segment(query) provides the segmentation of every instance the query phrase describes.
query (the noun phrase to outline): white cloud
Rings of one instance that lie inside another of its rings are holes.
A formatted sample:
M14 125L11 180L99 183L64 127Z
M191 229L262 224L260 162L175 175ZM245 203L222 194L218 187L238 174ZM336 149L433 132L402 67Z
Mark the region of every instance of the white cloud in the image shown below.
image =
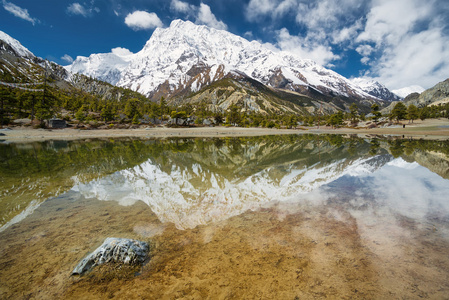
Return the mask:
M374 49L372 46L365 44L361 44L363 45L359 45L355 50L362 56L361 62L366 65L369 63L370 59L369 55L370 56L374 51Z
M436 7L437 1L401 0L393 1L379 0L374 2L367 15L364 29L356 39L362 45L367 42L373 44L376 52L380 53L379 57L371 58L369 74L377 80L383 83L390 89L397 89L416 84L429 88L438 82L447 78L449 73L449 47L448 24L440 21L449 11ZM357 47L359 52L363 57L361 62L367 62L365 48Z
M135 54L129 50L125 48L120 47L116 47L111 50L112 53L118 56L127 56Z
M209 6L203 3L200 4L200 5L196 23L203 24L207 25L214 28L223 30L227 30L227 25L221 21L218 21L214 14L212 12Z
M324 65L328 65L332 61L339 58L338 56L333 53L330 47L317 44L313 42L308 41L298 36L292 36L286 28L282 28L278 33L277 40L277 45L281 50L291 52L301 57L313 60L319 64Z
M356 49L357 52L363 56L368 56L374 51L373 47L369 45L363 44L364 45L359 45Z
M297 10L300 0L251 0L246 7L246 18L251 21L256 21L265 16L269 16L273 18L280 18L289 13Z
M214 14L213 14L209 5L200 2L200 6L196 6L179 0L172 0L170 5L170 9L176 12L185 14L189 18L195 18L195 24L202 24L218 29L223 30L227 30L227 25L223 22L218 20Z
M360 60L362 64L367 65L368 65L368 64L370 60L370 58L368 57L362 57L362 59Z
M71 55L66 54L62 57L60 58L70 64L75 60L70 56Z
M99 8L95 7L86 8L86 7L79 3L71 3L67 8L67 12L70 14L76 15L80 15L84 17L88 17L92 15L93 12L99 12Z
M75 15L81 15L85 17L88 15L88 11L82 5L78 3L73 3L69 5L67 9L68 12Z
M252 31L248 31L244 33L244 37L248 39L252 39L253 38L253 34Z
M345 27L340 30L336 29L331 33L332 39L332 43L337 44L343 43L345 42L354 40L357 36L359 31L363 28L362 20L360 19L359 19L352 25L348 27Z
M3 6L5 10L11 13L15 16L27 21L31 22L34 26L36 22L40 22L35 18L32 18L29 13L27 9L22 8L10 2L3 0Z
M363 74L377 80L392 89L418 84L428 88L449 77L449 2L440 0L423 1L419 0L372 0L366 1L348 0L250 0L245 10L246 19L260 25L263 30L277 34L277 43L271 46L296 53L302 57L316 60L319 64L328 64L339 57L346 57L348 52L354 50L361 55L360 60L366 67ZM284 28L273 32L273 27L293 17L301 31L297 37ZM267 18L272 20L267 22Z
M135 12L128 14L126 18L125 19L125 24L131 28L135 30L138 30L153 29L157 27L163 27L163 23L155 13L149 13L145 11L135 11Z
M246 9L246 15L247 19L251 20L255 20L262 16L269 15L273 12L275 8L279 3L279 1L275 0L276 1L270 0L250 0L250 1Z
M449 77L449 62L447 59L449 56L449 40L447 36L443 37L442 29L434 28L417 33L408 34L398 42L386 48L381 57L371 68L372 72L378 77L380 82L384 82L390 89L396 89L415 84L428 88Z
M297 8L297 0L283 0L283 1L276 5L275 10L274 8L273 15L276 17L281 17L295 9L296 6Z
M175 11L185 13L189 13L190 11L195 9L195 6L182 1L176 0L172 0L171 3L170 8Z

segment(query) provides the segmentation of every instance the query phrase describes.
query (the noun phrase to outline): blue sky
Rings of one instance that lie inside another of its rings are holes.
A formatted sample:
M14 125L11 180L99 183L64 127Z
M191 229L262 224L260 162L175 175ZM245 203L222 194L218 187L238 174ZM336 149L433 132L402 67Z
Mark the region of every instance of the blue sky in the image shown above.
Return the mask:
M338 0L185 0L93 0L83 1L43 0L0 0L0 29L19 41L37 56L65 65L78 56L88 56L93 53L106 53L117 47L125 48L134 53L142 49L156 27L167 27L174 19L182 19L228 31L251 40L257 40L270 47L293 52L305 58L309 58L349 78L354 77L374 78L392 90L412 85L418 85L428 88L449 77L449 1L445 0Z

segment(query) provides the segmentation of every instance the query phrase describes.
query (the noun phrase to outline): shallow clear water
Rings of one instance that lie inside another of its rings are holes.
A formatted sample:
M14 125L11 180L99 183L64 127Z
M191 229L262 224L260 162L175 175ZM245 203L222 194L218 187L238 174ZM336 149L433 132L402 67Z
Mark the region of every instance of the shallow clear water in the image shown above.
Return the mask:
M449 292L449 258L446 254L449 238L449 142L344 138L339 136L294 135L288 136L210 139L130 140L101 140L0 145L0 298L30 297L43 298L104 298L109 297L163 299L246 298L265 299L324 298L445 298ZM151 243L151 259L139 270L100 267L81 277L71 277L70 272L80 260L110 236L140 239Z

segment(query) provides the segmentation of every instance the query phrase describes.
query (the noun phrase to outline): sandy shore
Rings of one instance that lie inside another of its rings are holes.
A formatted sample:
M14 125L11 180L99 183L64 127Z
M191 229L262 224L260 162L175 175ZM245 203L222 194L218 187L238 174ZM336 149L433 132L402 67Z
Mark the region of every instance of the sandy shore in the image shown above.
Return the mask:
M97 138L114 138L127 137L150 138L185 137L219 137L242 136L280 135L289 134L356 134L361 136L376 135L388 135L430 139L446 140L449 139L449 119L432 119L430 120L420 121L410 124L407 121L403 122L406 126L398 125L385 128L379 128L369 129L365 127L355 128L345 128L333 129L329 127L306 127L298 129L279 129L257 128L222 127L172 128L159 127L151 128L129 129L82 130L70 128L58 130L38 129L31 129L24 127L18 127L11 129L0 129L0 140L11 142L25 142L51 140L67 140Z

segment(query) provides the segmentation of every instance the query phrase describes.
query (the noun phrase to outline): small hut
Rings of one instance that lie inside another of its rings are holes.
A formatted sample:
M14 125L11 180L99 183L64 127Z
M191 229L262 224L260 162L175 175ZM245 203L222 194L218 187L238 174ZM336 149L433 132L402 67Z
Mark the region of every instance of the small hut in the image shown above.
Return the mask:
M67 124L65 120L59 119L50 119L48 122L48 126L49 128L58 129L62 129L67 127Z

